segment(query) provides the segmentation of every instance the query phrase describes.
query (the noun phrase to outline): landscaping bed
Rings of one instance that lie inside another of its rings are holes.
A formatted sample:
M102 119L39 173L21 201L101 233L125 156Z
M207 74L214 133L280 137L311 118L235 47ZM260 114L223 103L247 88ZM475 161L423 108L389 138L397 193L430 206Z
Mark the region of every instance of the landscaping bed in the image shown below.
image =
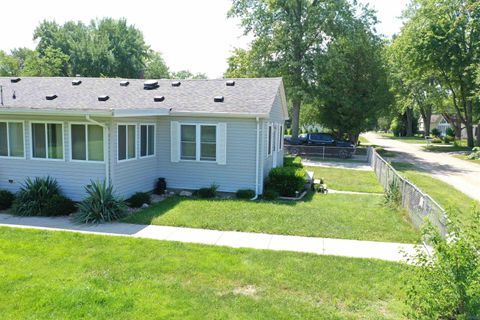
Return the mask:
M410 224L406 215L403 211L389 208L384 205L384 197L375 195L317 194L309 194L302 200L297 202L287 201L261 201L206 199L194 199L176 196L167 199L142 211L128 217L123 221L131 223L162 225L265 233L366 240L386 241L412 243L418 241L420 235Z
M223 248L171 242L42 231L0 228L0 248L2 252L0 267L0 314L5 319L180 319L403 319L405 294L402 288L402 274L409 271L405 265L381 261L323 256L295 253Z

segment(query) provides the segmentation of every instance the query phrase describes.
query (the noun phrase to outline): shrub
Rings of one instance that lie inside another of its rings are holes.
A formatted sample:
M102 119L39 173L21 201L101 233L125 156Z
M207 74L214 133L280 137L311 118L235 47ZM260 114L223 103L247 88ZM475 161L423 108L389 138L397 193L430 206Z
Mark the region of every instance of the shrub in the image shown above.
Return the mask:
M0 190L0 210L3 210L8 209L12 206L13 202L15 199L15 197L13 193L7 190Z
M117 197L114 193L112 185L107 186L106 182L92 182L91 185L86 186L85 189L87 193L87 197L78 205L79 211L74 217L74 221L81 223L101 223L113 221L119 219L125 215L127 208L123 200Z
M472 150L472 154L471 152L468 156L468 159L473 160L479 160L480 158L480 147L474 147Z
M13 204L13 213L22 216L49 216L51 211L50 211L53 204L51 201L54 196L61 195L61 191L57 181L50 177L42 178L38 177L34 179L27 178L23 184ZM53 210L57 212L59 210Z
M77 211L77 207L74 201L62 195L56 195L52 196L45 204L45 210L49 216L53 216L68 215Z
M446 130L446 136L448 136L454 138L455 136L455 131L450 127L449 126Z
M431 134L435 137L439 137L441 135L440 131L436 128L434 128L431 130Z
M276 200L279 196L278 192L272 189L265 189L262 195L262 198L265 200Z
M250 189L241 189L236 192L236 194L237 198L242 199L250 199L254 198L256 194L254 190Z
M284 167L290 167L303 168L302 160L301 157L295 157L287 156L289 157L284 157Z
M393 179L390 183L386 191L385 192L385 203L389 206L395 208L399 206L400 206L401 200L401 194L397 179Z
M305 189L306 179L306 174L305 170L301 168L289 167L280 167L272 169L269 173L267 185L268 189L272 189L279 193L282 196L295 196L295 191L302 191Z
M410 261L414 266L411 271L404 274L407 290L405 301L410 310L406 316L410 319L478 319L480 307L480 225L476 223L470 224L460 224L454 214L450 211L447 225L449 232L447 239L443 239L436 230L430 225L423 232L432 248L429 254L419 248L414 256ZM480 213L476 212L474 221L480 221Z
M206 188L202 188L194 192L194 195L200 198L215 198L217 195L218 185L214 184L210 185L212 186Z
M434 138L433 138L431 142L435 144L439 144L443 142L441 138L436 137Z
M455 140L453 137L446 135L447 136L443 137L443 142L447 144L449 144Z
M148 206L151 202L151 196L149 193L141 192L137 192L128 199L126 201L130 206L131 207L135 208L139 208L144 204L148 204Z

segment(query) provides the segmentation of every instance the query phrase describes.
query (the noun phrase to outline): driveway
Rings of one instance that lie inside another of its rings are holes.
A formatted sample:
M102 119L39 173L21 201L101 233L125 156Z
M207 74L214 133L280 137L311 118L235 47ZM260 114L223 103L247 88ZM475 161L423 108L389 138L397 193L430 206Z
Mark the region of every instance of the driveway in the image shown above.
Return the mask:
M411 144L383 137L375 133L368 133L364 135L371 143L400 154L394 161L399 161L412 163L432 176L447 183L466 194L472 198L480 202L480 165L459 159L444 153L438 153L426 151L421 147L423 145Z

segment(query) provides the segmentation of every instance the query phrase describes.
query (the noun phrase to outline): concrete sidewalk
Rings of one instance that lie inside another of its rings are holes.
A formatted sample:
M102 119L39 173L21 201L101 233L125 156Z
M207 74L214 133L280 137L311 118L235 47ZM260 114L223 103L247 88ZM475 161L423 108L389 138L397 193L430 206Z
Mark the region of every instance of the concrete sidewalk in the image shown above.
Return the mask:
M0 226L58 231L76 232L101 235L120 236L192 243L240 248L246 248L301 252L318 254L360 258L371 258L397 262L405 261L405 253L409 255L414 253L414 244L409 244L336 239L309 237L277 235L258 233L254 233L200 229L177 227L129 224L125 223L113 223L94 225L80 225L72 223L67 217L19 217L6 214L0 214Z

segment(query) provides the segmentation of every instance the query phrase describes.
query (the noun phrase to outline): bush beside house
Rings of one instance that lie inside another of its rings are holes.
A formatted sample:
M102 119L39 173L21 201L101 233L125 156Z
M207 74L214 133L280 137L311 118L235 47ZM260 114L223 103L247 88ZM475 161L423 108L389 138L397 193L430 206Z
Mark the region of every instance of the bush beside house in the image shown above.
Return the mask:
M12 205L15 199L15 197L13 193L7 190L0 190L0 210L4 210L9 209Z

